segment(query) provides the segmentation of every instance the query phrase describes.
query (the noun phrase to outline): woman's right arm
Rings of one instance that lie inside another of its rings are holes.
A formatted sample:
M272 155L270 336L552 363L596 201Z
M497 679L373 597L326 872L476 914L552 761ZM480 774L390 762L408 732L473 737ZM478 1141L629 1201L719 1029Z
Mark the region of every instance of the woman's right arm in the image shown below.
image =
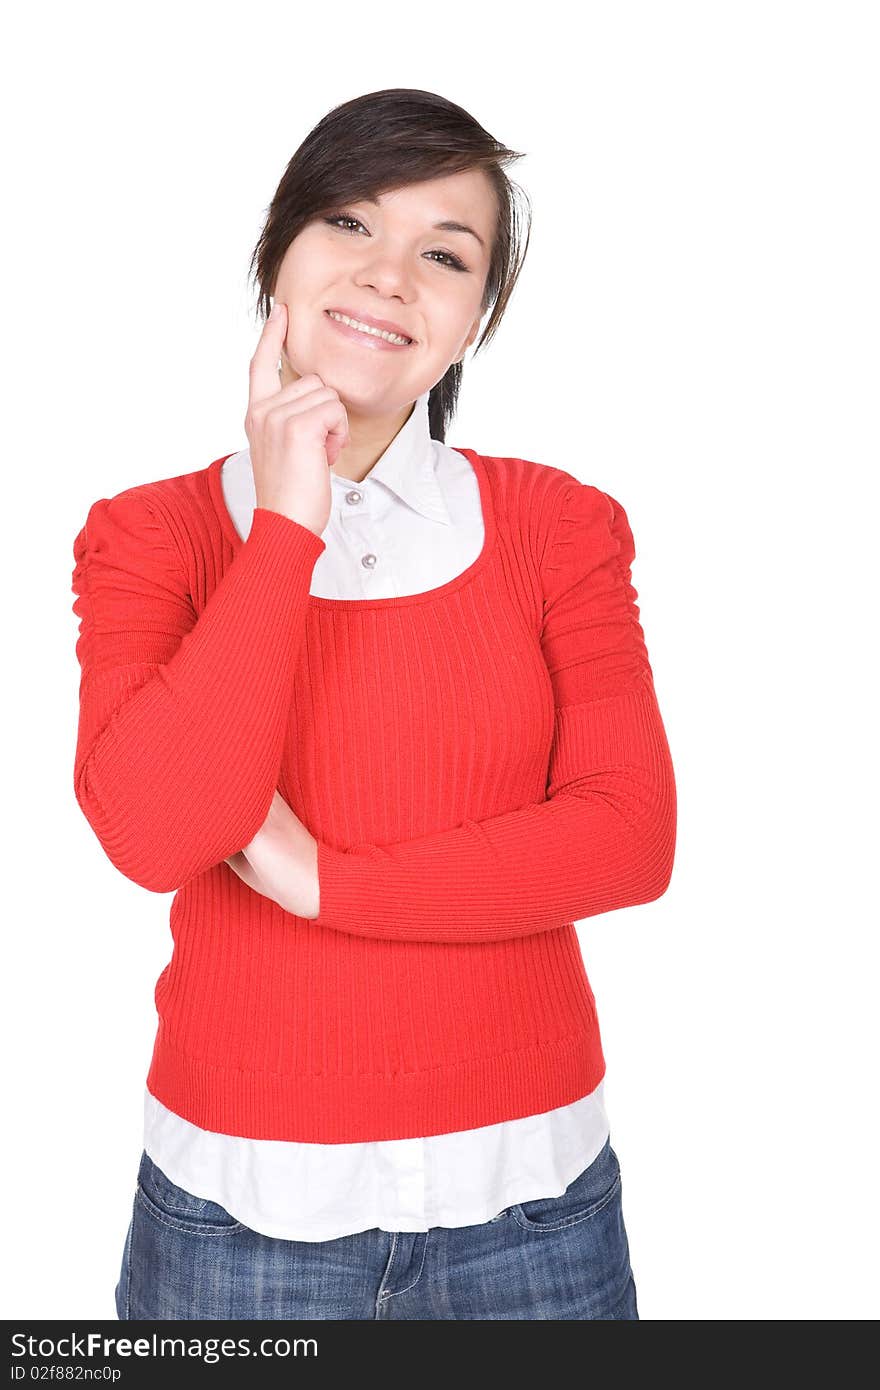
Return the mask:
M81 618L76 649L81 671L74 780L76 799L111 861L124 875L154 892L170 892L251 842L265 818L277 784L291 702L293 675L303 636L311 573L325 543L318 535L285 515L257 507L249 535L196 620L182 564L169 531L148 499L148 486L95 502L74 544L73 610Z
M336 392L311 373L279 389L275 368L287 331L286 308L275 305L251 361L246 423L257 498L251 530L197 618L189 591L186 565L179 552L174 519L166 515L157 485L147 484L94 503L74 543L73 608L81 620L76 649L81 668L79 721L74 773L75 797L110 859L123 874L151 891L170 892L250 844L265 819L277 785L290 710L294 673L303 638L312 570L323 548L331 497L328 471L348 437L347 413Z

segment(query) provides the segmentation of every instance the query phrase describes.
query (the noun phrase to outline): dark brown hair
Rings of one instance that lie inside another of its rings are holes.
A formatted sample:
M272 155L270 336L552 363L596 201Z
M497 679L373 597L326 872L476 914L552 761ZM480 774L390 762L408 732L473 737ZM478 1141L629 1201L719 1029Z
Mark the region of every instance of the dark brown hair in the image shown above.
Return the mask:
M497 196L497 220L480 313L493 310L474 348L475 353L494 336L516 283L528 248L530 223L526 220L524 240L517 194L529 203L521 188L506 177L504 166L524 156L498 142L465 109L434 93L418 89L389 88L359 96L330 110L309 133L290 160L267 211L266 219L249 265L259 287L258 312L266 319L282 259L297 233L316 216L333 208L410 184L477 168L484 171ZM429 420L431 436L445 442L447 426L454 415L461 382L463 362L453 363L429 395Z

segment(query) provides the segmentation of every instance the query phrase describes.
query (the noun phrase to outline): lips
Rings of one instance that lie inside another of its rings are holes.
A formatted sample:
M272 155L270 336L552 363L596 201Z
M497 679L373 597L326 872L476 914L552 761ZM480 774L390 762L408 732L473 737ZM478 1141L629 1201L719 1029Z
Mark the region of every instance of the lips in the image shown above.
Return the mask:
M327 308L324 312L341 314L365 324L370 327L389 332L408 338L414 343L416 340L410 332L400 324L343 306L334 305Z

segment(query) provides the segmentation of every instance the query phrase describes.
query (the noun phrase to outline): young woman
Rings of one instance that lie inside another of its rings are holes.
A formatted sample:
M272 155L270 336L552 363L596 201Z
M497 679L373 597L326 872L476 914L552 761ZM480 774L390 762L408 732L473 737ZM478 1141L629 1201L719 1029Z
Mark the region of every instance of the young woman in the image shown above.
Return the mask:
M283 174L253 258L266 322L251 364L245 450L93 503L74 547L81 675L76 798L113 864L136 883L172 898L173 955L156 983L157 1034L145 1092L145 1136L115 1302L120 1319L638 1319L636 1295L603 1090L605 1066L596 1012L574 922L661 896L673 872L676 784L630 575L635 546L624 509L611 495L555 466L445 445L466 354L489 312L479 347L495 332L523 262L508 150L459 107L429 92L390 88L333 109L308 136Z

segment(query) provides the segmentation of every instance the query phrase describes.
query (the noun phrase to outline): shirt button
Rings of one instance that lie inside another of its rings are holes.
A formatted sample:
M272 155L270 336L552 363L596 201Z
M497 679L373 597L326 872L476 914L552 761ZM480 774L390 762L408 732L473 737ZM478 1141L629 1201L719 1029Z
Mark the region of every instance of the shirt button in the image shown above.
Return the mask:
M354 504L359 503L362 499L362 494L354 489L345 494L347 504Z
M365 568L373 568L377 562L377 558L375 554L369 553L363 556L361 562Z

